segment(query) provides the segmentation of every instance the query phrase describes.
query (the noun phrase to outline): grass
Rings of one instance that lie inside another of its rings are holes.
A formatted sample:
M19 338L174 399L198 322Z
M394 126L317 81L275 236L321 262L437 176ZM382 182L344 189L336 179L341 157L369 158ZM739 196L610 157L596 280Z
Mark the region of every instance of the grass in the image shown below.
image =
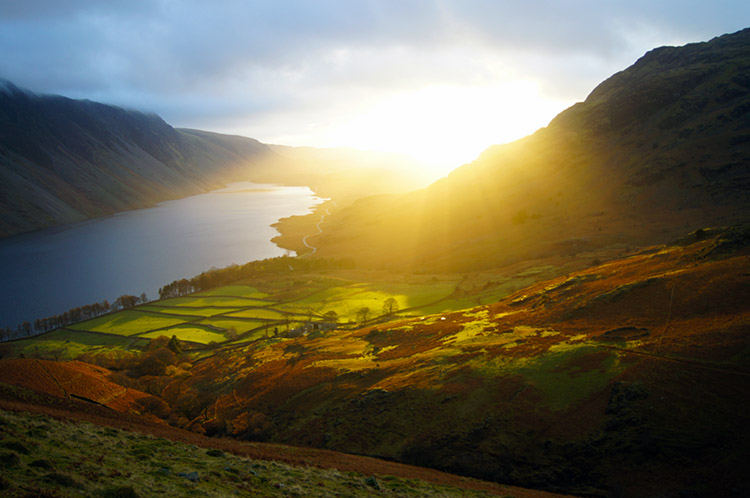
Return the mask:
M273 309L257 308L253 308L234 312L223 315L223 318L230 318L237 317L255 319L260 321L268 319L275 320L283 320L287 315L279 311Z
M248 297L247 298L237 297L205 296L198 294L155 302L151 305L158 306L174 306L197 307L214 306L232 308L242 308L250 306L266 306L270 304L269 302ZM214 290L221 291L222 287Z
M184 306L173 306L147 305L139 308L140 309L154 311L171 315L191 317L197 315L207 317L229 313L237 310L237 307L210 307Z
M284 321L289 317L297 319L291 328L299 326L313 309L314 320L331 310L336 312L340 323L355 322L359 308L367 307L371 309L370 319L381 316L383 303L389 297L396 298L400 310L417 307L416 313L422 314L421 308L446 297L454 290L457 279L427 281L422 279L409 283L370 282L353 280L351 276L344 278L313 275L293 275L261 282L268 293L260 291L256 285L230 285L187 296L157 301L132 309L124 310L73 325L67 328L83 334L88 331L102 333L76 337L67 332L56 332L16 343L15 353L29 353L61 359L70 359L101 349L126 349L135 345L142 346L148 338L174 335L183 340L205 344L212 343L230 343L232 331L242 335L267 321ZM135 343L131 342L137 337L144 340ZM242 341L252 340L254 337L244 337ZM287 330L285 325L279 329Z
M228 317L222 317L220 318L213 318L207 319L201 322L202 323L216 327L234 331L239 334L247 332L260 326L261 324L257 322L242 320L233 320Z
M612 352L604 352L593 346L587 345L562 347L540 356L516 369L515 372L524 376L533 386L544 394L544 403L554 410L562 410L594 393L598 392L604 389L610 381L622 371L618 356Z
M324 290L297 301L282 305L281 309L304 313L307 308L312 308L316 313L321 314L330 311L335 311L341 321L357 320L358 310L365 307L370 308L373 317L382 314L383 303L387 299L392 297L397 301L399 310L405 310L416 307L424 306L446 297L454 290L455 284L451 283L390 284L370 283L358 283L333 287Z
M141 335L141 337L150 338L154 338L162 336L170 337L174 335L180 340L205 344L212 342L222 342L228 339L226 335L195 324L178 325L165 330L160 330Z
M217 295L224 296L239 296L247 298L260 298L258 299L266 298L268 295L249 285L229 285L202 292L195 295L204 296L213 296Z
M183 323L188 320L185 318L176 318L164 317L141 312L134 310L126 310L69 326L68 328L76 330L86 330L126 336L131 336L141 334L156 329L168 327Z
M451 296L443 301L426 306L419 307L419 312L425 314L430 314L454 311L488 304L496 302L518 290L523 288L539 279L533 276L526 275L522 277L518 276L500 282L489 284L484 288L470 290L464 294Z
M14 344L14 348L17 354L22 354L26 356L35 356L54 357L61 360L74 359L83 354L107 351L122 351L141 347L147 344L149 340L113 335L91 333L83 331L63 330L56 330L38 337L19 341Z
M485 493L389 476L371 476L353 472L294 466L276 462L243 458L230 453L80 422L63 422L46 416L0 411L0 459L4 464L2 470L2 496L9 498L36 496L78 497L139 497L160 496L179 497L198 496L211 497L244 496L274 497L279 496L318 497L341 496L361 497L374 496L394 497L415 496L435 497L489 496ZM17 443L24 440L22 451Z

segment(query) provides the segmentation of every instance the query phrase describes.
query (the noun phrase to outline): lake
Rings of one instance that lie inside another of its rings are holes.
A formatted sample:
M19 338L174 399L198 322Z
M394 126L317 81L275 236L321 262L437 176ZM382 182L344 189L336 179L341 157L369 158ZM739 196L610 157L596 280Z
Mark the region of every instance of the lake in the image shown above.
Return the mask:
M189 278L213 267L220 267L282 255L286 252L269 241L279 233L270 226L280 218L296 214L307 214L320 201L307 187L287 187L241 182L213 192L161 203L155 207L125 212L112 216L21 235L0 240L0 327L14 327L21 322L64 312L71 308L108 299L111 303L121 294L141 295L144 291L150 299L157 299L159 287L181 278Z

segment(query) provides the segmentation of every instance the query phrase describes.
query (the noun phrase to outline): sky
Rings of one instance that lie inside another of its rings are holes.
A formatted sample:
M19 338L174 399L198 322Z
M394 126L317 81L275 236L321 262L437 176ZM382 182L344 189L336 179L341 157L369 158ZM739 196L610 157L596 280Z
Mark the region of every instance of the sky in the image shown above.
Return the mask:
M637 0L506 1L502 0L117 0L0 0L0 77L33 91L93 100L156 113L174 126L243 135L269 143L325 147L344 146L414 155L437 176L473 159L489 145L516 140L546 125L555 115L588 95L599 82L630 65L651 48L706 40L750 26L749 1Z

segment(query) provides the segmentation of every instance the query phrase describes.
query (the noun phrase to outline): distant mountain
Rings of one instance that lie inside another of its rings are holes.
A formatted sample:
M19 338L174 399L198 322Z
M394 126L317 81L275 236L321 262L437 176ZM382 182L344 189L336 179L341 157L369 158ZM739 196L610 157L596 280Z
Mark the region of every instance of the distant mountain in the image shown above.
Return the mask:
M173 128L157 116L88 101L79 101L57 96L37 95L6 82L0 88L0 235L7 235L151 205L161 201L198 193L242 177L250 161L260 159L271 153L265 145L250 139L244 140L242 150L229 148Z
M159 202L204 192L234 181L261 180L285 184L310 185L317 182L325 190L319 180L326 175L338 178L339 188L328 188L324 195L358 192L358 195L416 187L415 183L407 179L401 164L383 156L373 160L369 154L333 149L323 150L265 145L253 139L194 130L175 129L156 115L89 101L74 100L60 96L38 95L18 87L7 81L0 81L0 237L153 205ZM358 184L359 188L350 188L354 177L364 170L381 181Z
M750 28L706 42L652 50L630 67L600 84L584 102L576 104L556 117L547 127L519 141L489 148L474 162L460 168L428 188L407 195L370 197L328 217L320 236L308 238L321 256L351 255L361 263L380 267L460 270L492 266L524 259L574 255L584 257L637 245L663 242L700 227L746 220L750 211Z

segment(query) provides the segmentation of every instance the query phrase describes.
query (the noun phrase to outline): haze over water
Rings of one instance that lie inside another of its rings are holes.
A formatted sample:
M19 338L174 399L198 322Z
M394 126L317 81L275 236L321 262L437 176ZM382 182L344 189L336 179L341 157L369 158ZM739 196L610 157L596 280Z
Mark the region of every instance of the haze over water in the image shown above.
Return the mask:
M0 240L0 327L14 327L21 322L64 312L71 308L107 299L111 302L120 295L146 292L149 299L158 299L158 288L177 279L191 277L211 268L282 255L286 252L269 241L279 233L270 226L280 218L296 214L305 214L319 201L307 187L283 187L242 182L220 190L179 200L164 202L153 208L131 211L100 219Z

